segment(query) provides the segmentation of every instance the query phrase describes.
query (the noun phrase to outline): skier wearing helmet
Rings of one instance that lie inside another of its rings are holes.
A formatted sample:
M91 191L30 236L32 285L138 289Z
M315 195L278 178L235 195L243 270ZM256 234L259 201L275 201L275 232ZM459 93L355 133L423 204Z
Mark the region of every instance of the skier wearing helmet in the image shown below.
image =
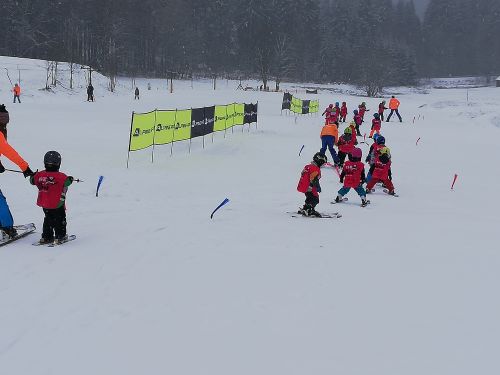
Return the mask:
M339 152L338 151L339 162L339 166L342 167L344 163L346 156L351 152L354 147L358 143L355 135L355 131L353 131L353 126L349 126L344 130L344 134L340 137L337 143Z
M366 193L371 193L371 191L374 187L377 182L382 182L387 189L388 195L395 195L394 186L392 182L391 162L391 158L390 149L387 147L382 147L378 152L375 163L370 167L371 178L367 185L366 189Z
M301 173L301 176L297 188L298 191L305 194L306 198L303 208L298 211L298 213L307 216L312 216L321 217L321 214L316 211L315 208L319 202L319 194L321 191L319 181L321 177L321 172L320 168L327 162L327 157L318 151L313 157L312 162L304 167Z
M342 188L338 191L338 195L335 200L336 204L343 201L345 196L353 187L361 198L363 208L369 203L366 199L366 193L362 185L365 181L364 163L360 161L362 157L362 150L358 148L353 148L349 155L349 161L346 162L340 176L340 182L344 184Z

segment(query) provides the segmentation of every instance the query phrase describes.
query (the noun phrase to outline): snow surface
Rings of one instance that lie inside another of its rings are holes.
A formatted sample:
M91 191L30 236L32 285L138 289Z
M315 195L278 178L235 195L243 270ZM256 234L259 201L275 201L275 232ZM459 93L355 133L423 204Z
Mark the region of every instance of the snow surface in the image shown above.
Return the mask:
M341 185L332 169L323 169L320 212L342 211L342 220L293 219L284 212L298 209L304 197L295 191L300 172L320 146L321 117L280 115L281 93L235 91L238 82L220 81L215 92L207 81L174 82L174 94L168 93L165 81L140 79L141 101L134 101L131 79L120 79L117 94L106 92L106 79L95 74L96 103L86 103L84 73L80 70L74 92L58 86L53 92L44 92L44 62L0 57L0 67L8 67L12 79L22 67L23 104L13 104L6 75L0 71L0 100L10 110L9 141L34 168L42 168L43 153L54 148L63 154L62 171L86 181L72 186L68 194L68 230L79 238L58 248L32 247L38 233L0 249L0 374L19 375L158 374L277 375L331 374L354 375L460 375L500 373L500 326L498 217L500 90L492 88L469 89L469 103L464 89L417 91L398 87L404 123L384 123L382 131L392 152L394 180L399 198L373 193L370 207L359 208L359 198L351 191L347 204L329 205ZM204 150L201 138L193 140L190 155L187 142L174 144L172 158L169 146L156 147L154 165L149 150L131 154L131 169L125 169L131 112L190 107L259 100L259 126L235 127L234 132L207 137ZM35 204L37 192L18 173L3 173L0 187L7 198L17 223L35 222L40 231L44 214ZM380 100L320 91L321 110L333 101L347 101L349 110L366 100L370 117ZM210 212L227 196L231 202L210 220ZM94 196L98 175L106 176L99 199ZM459 176L454 191L449 190L455 172ZM3 157L4 166L16 168ZM301 98L317 97L300 93Z

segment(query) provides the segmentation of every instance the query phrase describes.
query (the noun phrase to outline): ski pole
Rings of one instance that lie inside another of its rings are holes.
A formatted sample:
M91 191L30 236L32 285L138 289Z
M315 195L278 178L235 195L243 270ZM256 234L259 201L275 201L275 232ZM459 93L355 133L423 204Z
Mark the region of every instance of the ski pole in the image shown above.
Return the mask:
M9 73L7 68L4 68L6 71L7 76L11 84L11 86L13 86L12 82L10 78Z
M5 171L13 172L18 173L24 173L21 171L9 169L5 169Z

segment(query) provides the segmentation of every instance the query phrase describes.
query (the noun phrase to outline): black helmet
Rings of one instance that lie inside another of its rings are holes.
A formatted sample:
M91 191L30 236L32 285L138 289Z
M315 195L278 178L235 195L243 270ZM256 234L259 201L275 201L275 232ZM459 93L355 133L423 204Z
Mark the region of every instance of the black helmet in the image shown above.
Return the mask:
M317 164L320 167L327 162L327 156L319 152L315 154L313 158L313 162Z
M47 165L52 166L59 167L61 163L61 155L56 151L49 151L45 154L44 159L44 164Z

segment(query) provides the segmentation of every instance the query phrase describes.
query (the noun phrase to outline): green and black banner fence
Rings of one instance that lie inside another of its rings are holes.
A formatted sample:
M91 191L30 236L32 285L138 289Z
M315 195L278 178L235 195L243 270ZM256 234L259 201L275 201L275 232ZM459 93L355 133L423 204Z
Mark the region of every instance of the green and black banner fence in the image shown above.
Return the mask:
M184 110L156 110L146 113L132 113L128 153L127 168L129 163L130 152L142 150L152 147L152 162L154 159L154 146L170 144L179 141L190 140L197 137L203 137L203 148L205 136L217 132L235 128L234 126L257 123L258 117L258 102L254 104L241 104L237 103Z
M282 111L287 110L296 114L310 114L319 112L319 100L303 100L296 98L290 93L284 93L282 104Z

